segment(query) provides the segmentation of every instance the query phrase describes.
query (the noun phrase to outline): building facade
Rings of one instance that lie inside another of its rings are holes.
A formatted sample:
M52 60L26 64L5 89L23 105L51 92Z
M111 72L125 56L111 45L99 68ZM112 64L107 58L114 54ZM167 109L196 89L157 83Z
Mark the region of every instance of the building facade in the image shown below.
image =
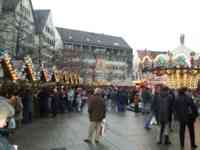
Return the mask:
M36 46L38 50L39 60L40 63L43 62L43 63L51 65L51 63L55 54L56 54L58 49L62 49L63 48L62 45L61 38L56 28L53 23L52 14L50 10L34 10L35 17L36 33Z
M68 59L64 61L67 65L70 59L70 67L64 69L75 71L79 71L82 78L84 82L97 81L107 81L112 82L113 80L118 81L123 81L132 76L132 61L133 55L131 47L126 43L124 39L120 37L116 37L108 35L94 33L81 31L62 28L57 28L60 34L63 41L64 50L64 57ZM68 54L74 51L74 55L70 55ZM74 70L73 68L73 64L76 66ZM65 57L65 55L68 56L69 57Z
M0 14L0 47L1 49L5 49L13 56L17 58L22 58L27 54L34 56L35 44L35 37L34 39L35 31L33 8L31 0L3 0L1 1Z

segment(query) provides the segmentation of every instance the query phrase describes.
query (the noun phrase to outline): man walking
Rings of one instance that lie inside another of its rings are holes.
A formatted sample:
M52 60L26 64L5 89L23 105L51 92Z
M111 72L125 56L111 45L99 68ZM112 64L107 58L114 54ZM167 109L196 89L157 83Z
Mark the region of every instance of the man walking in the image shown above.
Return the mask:
M190 136L191 145L192 149L198 148L197 147L197 145L195 143L195 139L194 124L196 119L198 115L198 113L197 108L193 102L192 98L186 94L187 90L187 88L183 88L179 90L179 94L177 99L175 101L174 108L175 114L177 117L180 123L180 130L179 132L180 136L180 140L181 148L184 149L185 135L185 127L187 126L189 130Z
M169 91L168 87L162 87L159 98L158 103L158 120L160 124L160 131L158 144L162 144L163 140L163 134L164 136L164 144L168 145L171 144L169 137L169 129L170 115L173 114L169 111L171 111L171 107L174 107L170 105L172 104L171 101L172 99L170 95L169 96Z
M98 143L99 143L100 137L101 125L102 121L106 116L106 110L105 103L101 95L102 90L98 88L96 89L95 89L94 93L95 94L90 97L89 96L88 110L90 122L89 133L88 137L85 141L84 139L85 142L94 144L95 142Z
M145 124L144 128L145 127L146 129L150 129L150 126L152 118L155 117L157 125L158 123L159 125L158 113L159 105L160 91L160 85L156 85L158 86L155 86L155 94L154 92L151 104L151 111L149 115L148 114Z

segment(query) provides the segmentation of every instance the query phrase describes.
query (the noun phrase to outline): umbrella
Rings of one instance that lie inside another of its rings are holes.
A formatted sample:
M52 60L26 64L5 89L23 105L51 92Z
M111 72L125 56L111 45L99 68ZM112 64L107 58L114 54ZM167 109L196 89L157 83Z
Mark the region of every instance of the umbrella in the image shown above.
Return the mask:
M13 107L8 103L8 99L4 97L0 96L0 117L7 117L5 118L10 117L12 117L15 113L15 111Z

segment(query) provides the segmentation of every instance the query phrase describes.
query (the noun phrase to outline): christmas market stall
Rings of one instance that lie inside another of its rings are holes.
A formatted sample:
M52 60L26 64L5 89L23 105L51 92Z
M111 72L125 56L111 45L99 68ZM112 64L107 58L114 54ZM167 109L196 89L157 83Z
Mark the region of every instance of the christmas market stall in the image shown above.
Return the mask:
M166 54L162 54L157 56L154 60L146 59L143 62L143 67L142 69L144 74L148 75L148 80L153 83L161 84L161 83L166 85L171 88L176 89L178 89L182 87L187 87L191 89L195 89L198 87L198 83L200 79L200 55L199 55L194 51L188 48L184 45L184 35L182 35L180 39L181 43L181 45L177 48L172 51L170 51Z

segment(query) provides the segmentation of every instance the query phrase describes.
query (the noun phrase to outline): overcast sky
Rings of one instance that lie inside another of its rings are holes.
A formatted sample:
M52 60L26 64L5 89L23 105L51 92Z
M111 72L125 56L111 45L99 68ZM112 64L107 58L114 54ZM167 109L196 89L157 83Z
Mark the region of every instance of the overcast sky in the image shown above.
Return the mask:
M198 0L32 0L35 9L51 9L53 15L54 23L56 26L93 32L114 35L123 37L133 49L144 49L146 48L152 50L171 50L175 48L179 45L179 37L181 33L185 33L186 37L186 45L192 49L200 52L200 1Z

